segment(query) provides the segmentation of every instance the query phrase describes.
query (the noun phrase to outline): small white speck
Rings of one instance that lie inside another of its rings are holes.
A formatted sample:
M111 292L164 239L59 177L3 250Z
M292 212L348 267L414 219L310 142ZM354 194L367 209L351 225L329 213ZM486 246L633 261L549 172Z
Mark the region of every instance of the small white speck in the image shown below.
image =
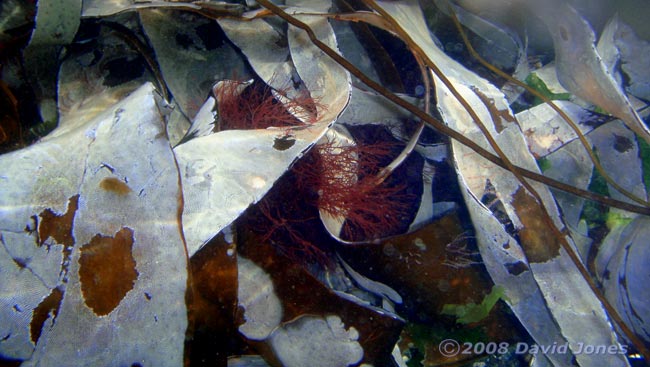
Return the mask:
M255 189L259 189L263 188L266 184L266 180L263 178L259 176L252 176L250 180L250 186Z
M426 251L427 247L427 246L423 241L421 238L416 238L413 243L416 247L422 251Z
M96 138L96 130L94 129L90 129L86 131L85 135L87 138L94 139Z
M234 236L232 230L230 226L228 226L224 228L223 227L222 232L224 236L224 239L227 243L232 244L234 241Z

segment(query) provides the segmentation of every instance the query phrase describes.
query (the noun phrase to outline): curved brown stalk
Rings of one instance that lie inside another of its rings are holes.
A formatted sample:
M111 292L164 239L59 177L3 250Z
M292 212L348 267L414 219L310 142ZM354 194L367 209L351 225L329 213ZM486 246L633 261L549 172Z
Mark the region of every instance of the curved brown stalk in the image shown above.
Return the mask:
M313 44L368 86L383 96L417 116L431 125L439 131L455 139L476 152L489 161L512 172L537 200L544 217L544 221L549 225L558 240L587 282L592 291L606 310L608 314L646 359L650 356L643 344L622 320L618 313L605 298L588 272L563 235L553 222L537 192L525 181L524 177L536 180L549 185L580 196L585 192L590 199L598 197L598 201L615 202L617 207L624 203L597 195L550 179L542 175L514 165L506 159L490 135L486 134L488 141L502 157L496 156L461 134L442 123L415 106L401 99L368 77L352 64L320 40L309 26L288 14L268 0L258 0L258 3L289 23L305 31ZM420 56L426 63L447 86L463 105L468 108L468 112L481 129L485 130L475 112L470 112L471 108L453 87L448 79L444 77L433 61L429 59L420 47L411 40L408 34L401 29L391 16L371 0L363 1L380 14L386 20L392 24L393 29L412 51ZM625 204L629 208L635 208L635 212L649 215L648 208Z
M596 169L606 181L610 185L620 193L637 203L643 206L650 206L650 202L639 198L616 183L601 165L597 157L586 138L579 128L565 112L546 96L522 82L507 74L488 62L479 55L473 47L470 42L452 7L448 3L451 17L471 56L477 60L481 64L497 75L521 87L541 100L552 108L572 129L585 149Z
M441 133L446 135L473 150L487 160L500 167L508 169L500 158L458 132L428 114L415 105L397 96L367 76L359 69L326 44L319 40L309 26L286 13L279 7L266 0L260 0L259 3L289 23L305 31L313 44L373 90L384 97L413 114ZM514 165L514 170L523 176L557 189L605 205L644 215L650 215L650 208L630 204L588 191L580 189L529 170Z

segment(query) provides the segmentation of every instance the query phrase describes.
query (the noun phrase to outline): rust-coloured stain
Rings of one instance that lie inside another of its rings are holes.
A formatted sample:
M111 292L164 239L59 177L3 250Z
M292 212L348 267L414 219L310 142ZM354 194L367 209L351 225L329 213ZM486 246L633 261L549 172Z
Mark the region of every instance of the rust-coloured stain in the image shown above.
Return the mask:
M53 314L53 318L56 318L58 314L63 296L63 291L58 288L54 288L48 296L44 298L38 306L34 309L32 319L30 323L30 336L33 343L36 344L42 332L42 328L45 322L50 316L51 312Z
M511 114L508 109L500 110L495 105L494 99L488 97L484 94L477 88L473 88L474 93L481 99L485 106L488 110L491 116L492 121L494 122L495 130L497 133L501 133L506 127L502 121L512 122L510 123L516 122L515 118Z
M95 314L102 316L108 314L117 307L128 292L133 289L135 281L139 274L136 269L136 262L132 255L133 240L133 230L123 227L114 237L98 234L93 237L89 243L82 246L79 262L80 266L79 273L83 297L87 306L91 308Z
M99 185L103 190L117 194L123 196L127 195L132 191L130 187L124 182L114 177L106 177L100 181Z
M520 240L521 244L530 263L541 263L546 262L558 256L560 247L559 241L543 219L544 214L540 206L533 197L521 187L513 196L513 200L512 204L516 210L523 227L519 232Z
M39 215L41 219L38 228L39 245L43 245L48 238L53 238L56 243L69 247L74 245L74 239L72 233L74 217L78 206L79 195L73 195L69 200L66 213L62 214L57 214L49 208L42 211Z

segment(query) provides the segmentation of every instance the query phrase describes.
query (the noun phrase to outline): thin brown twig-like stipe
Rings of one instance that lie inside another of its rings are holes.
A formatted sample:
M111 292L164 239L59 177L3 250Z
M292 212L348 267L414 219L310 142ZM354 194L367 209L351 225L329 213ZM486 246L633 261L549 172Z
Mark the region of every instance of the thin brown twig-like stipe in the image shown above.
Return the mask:
M266 0L260 0L259 3L292 25L305 31L313 44L351 73L370 88L397 105L405 109L424 121L439 132L446 135L473 150L492 163L504 169L508 168L503 160L463 135L433 117L414 105L392 93L366 75L359 69L324 43L318 39L309 26L286 13L282 9ZM645 215L650 215L650 208L627 203L588 191L580 189L529 170L517 166L513 166L514 171L522 176L539 182L562 191L613 207Z
M471 55L474 58L481 64L499 76L517 85L541 100L552 108L569 126L577 136L581 144L584 148L595 168L607 182L610 185L619 192L642 206L650 206L649 202L638 197L622 187L610 176L602 166L595 153L591 148L589 143L584 135L570 117L550 99L533 88L505 73L489 63L478 54L471 44L453 9L449 5L449 10L452 19Z

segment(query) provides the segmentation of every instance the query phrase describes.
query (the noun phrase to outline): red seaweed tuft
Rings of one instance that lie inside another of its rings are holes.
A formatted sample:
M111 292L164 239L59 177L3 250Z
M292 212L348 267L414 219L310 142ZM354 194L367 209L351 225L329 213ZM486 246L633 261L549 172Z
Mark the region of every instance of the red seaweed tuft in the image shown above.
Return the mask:
M412 195L406 193L406 185L388 180L380 182L376 177L392 154L396 144L385 141L363 145L337 146L331 141L315 147L302 163L295 166L293 170L299 177L300 187L307 188L318 194L317 205L321 211L333 217L345 218L340 237L348 241L365 241L380 238L392 234L408 216Z
M288 88L280 90L274 90L266 84L258 81L247 82L227 80L219 83L214 87L213 92L217 101L218 123L214 126L214 131L235 130L265 129L269 127L286 127L299 126L315 122L317 118L317 110L324 108L305 91L292 98L288 97Z

